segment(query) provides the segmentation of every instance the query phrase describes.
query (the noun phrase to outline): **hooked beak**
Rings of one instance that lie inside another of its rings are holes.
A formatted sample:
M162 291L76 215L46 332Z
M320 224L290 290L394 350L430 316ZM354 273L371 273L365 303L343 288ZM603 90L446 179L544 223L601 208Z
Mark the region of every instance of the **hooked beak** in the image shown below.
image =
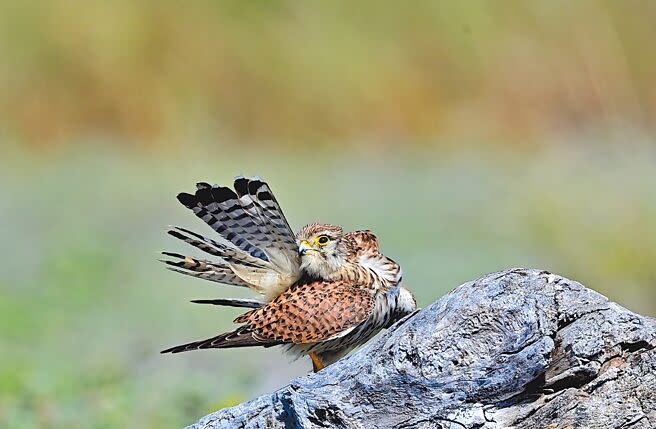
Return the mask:
M305 255L305 253L309 251L314 250L311 245L306 241L308 240L302 240L300 244L298 249L299 253L301 256Z

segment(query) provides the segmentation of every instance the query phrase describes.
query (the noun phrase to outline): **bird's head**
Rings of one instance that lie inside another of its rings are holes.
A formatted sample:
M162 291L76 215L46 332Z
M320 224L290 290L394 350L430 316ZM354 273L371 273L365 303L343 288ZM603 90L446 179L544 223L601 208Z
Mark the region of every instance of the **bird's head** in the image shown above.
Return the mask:
M301 269L310 275L324 279L330 278L331 275L340 269L344 262L345 253L341 241L343 234L342 228L337 226L326 224L314 224L305 225L296 235L296 240L301 260Z

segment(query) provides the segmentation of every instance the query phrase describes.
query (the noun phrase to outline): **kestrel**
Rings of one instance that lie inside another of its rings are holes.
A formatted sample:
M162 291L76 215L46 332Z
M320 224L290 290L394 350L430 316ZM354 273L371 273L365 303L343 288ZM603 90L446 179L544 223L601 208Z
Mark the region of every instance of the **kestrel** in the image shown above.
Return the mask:
M280 345L296 356L309 355L315 372L336 361L353 349L367 341L383 328L387 327L416 309L416 302L412 293L402 285L402 272L400 266L380 252L377 237L367 230L344 233L341 227L315 223L307 225L294 235L268 184L258 178L237 177L234 183L234 191L227 187L198 183L195 194L181 193L177 199L223 237L223 242L215 241L180 227L172 227L167 233L215 257L212 261L163 251L171 260L163 260L173 271L224 284L247 287L259 293L259 299L221 299L197 300L192 302L237 307L252 308L234 320L240 325L237 329L214 337L170 348L161 353L174 353L200 349L260 346L267 347Z

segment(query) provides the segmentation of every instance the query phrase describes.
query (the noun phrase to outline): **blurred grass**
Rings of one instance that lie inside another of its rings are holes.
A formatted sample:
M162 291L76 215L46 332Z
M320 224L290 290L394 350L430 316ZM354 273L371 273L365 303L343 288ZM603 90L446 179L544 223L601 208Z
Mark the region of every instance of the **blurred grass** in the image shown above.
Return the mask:
M597 135L529 151L478 150L445 153L393 150L383 155L341 146L339 158L330 150L304 150L208 148L201 151L181 149L180 154L153 155L149 152L126 152L109 143L42 156L16 148L1 162L0 179L4 185L0 208L2 223L0 324L4 327L0 343L0 425L13 428L60 427L144 427L181 426L206 413L271 390L309 369L307 361L291 364L275 350L202 352L163 357L157 352L165 346L229 329L236 311L194 307L188 299L219 296L245 296L244 291L186 278L165 271L155 261L159 249L190 251L164 234L165 225L178 224L209 234L211 230L175 201L175 192L192 189L196 180L229 182L235 174L260 174L270 181L294 228L316 220L344 225L347 229L372 228L380 237L384 251L403 264L406 282L416 293L420 305L425 306L459 284L483 274L511 266L530 266L548 269L583 282L633 310L652 315L656 313L656 293L653 263L656 258L656 176L653 169L656 153L652 144L636 144L627 151L623 142L600 142Z
M656 315L656 132L656 61L650 42L656 38L656 4L639 0L558 2L524 1L414 2L410 8L382 2L211 2L0 1L0 327L0 428L180 427L209 412L274 389L309 369L307 362L290 363L275 350L235 350L160 357L161 348L231 328L235 311L193 307L188 299L218 296L246 296L245 292L173 275L154 262L160 249L189 251L164 233L166 225L176 224L209 234L210 230L175 201L176 192L192 189L196 181L229 182L233 176L259 174L270 182L294 227L314 221L339 223L347 229L371 228L379 235L384 251L404 266L404 278L424 306L464 281L514 265L544 268L583 282L633 310Z
M104 133L122 136L122 144L169 141L200 129L250 140L382 140L408 135L419 137L418 142L432 142L435 135L502 137L505 142L526 143L546 132L604 122L631 120L648 127L656 118L656 60L649 41L656 39L656 3L634 0L624 2L585 0L576 2L504 1L441 2L417 1L410 8L382 2L260 2L88 1L49 0L0 2L0 124L14 135L34 144L68 143L82 135Z

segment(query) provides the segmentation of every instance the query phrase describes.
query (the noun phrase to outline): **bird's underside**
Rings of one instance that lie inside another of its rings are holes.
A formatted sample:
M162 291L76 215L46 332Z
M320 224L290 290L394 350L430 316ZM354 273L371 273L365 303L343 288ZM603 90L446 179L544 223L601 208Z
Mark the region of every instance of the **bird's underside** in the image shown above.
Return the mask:
M415 309L414 296L400 284L401 273L398 265L378 252L377 238L367 230L343 234L341 228L330 225L310 224L294 235L268 185L258 178L248 179L239 176L234 183L234 189L199 182L195 194L179 193L178 200L214 229L221 237L222 241L215 241L181 227L170 228L169 234L212 256L212 261L169 252L162 252L170 258L164 261L171 270L210 281L249 288L258 293L260 299L241 299L223 298L192 301L200 303L247 308L251 309L234 320L241 325L235 330L206 339L170 348L161 353L174 353L200 349L282 345L295 355L309 354L316 371L340 358L353 348L365 342L379 331Z

